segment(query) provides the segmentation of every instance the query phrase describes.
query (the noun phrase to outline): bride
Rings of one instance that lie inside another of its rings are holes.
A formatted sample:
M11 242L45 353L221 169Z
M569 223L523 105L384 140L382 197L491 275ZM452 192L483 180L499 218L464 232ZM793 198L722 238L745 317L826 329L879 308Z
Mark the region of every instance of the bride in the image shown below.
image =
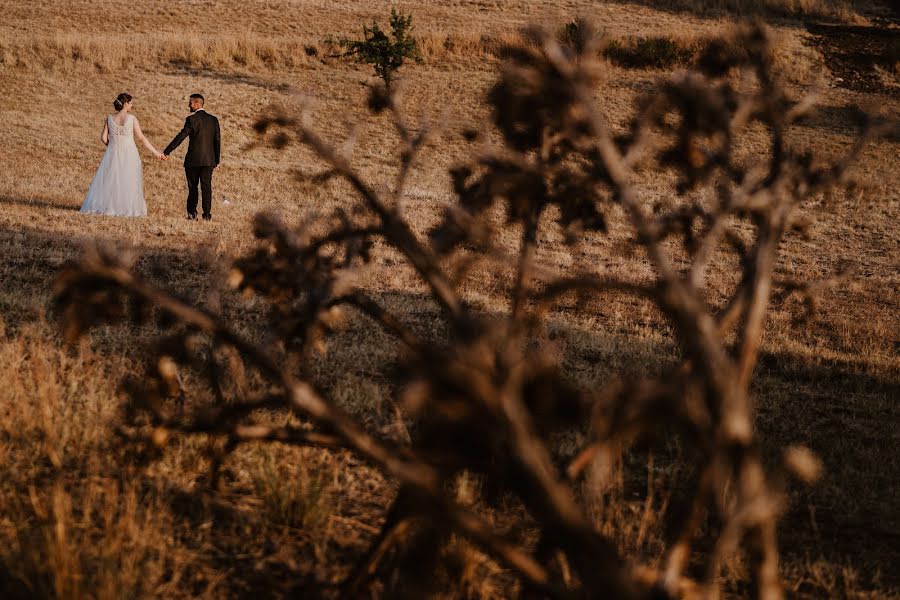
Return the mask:
M138 139L158 158L164 160L164 155L155 148L145 137L136 118L130 112L133 106L132 96L127 93L120 93L113 104L117 112L106 118L100 140L107 146L79 212L121 216L145 216L147 212L143 189L142 165L134 138Z

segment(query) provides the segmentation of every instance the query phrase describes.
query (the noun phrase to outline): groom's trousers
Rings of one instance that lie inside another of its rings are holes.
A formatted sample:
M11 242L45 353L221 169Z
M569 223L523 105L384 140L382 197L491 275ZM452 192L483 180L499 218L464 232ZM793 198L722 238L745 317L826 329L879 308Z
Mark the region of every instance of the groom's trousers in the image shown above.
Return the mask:
M202 197L202 206L203 216L207 217L211 217L212 189L211 183L214 166L189 166L185 165L185 170L188 186L187 211L189 215L197 215L198 193L198 184L200 189Z

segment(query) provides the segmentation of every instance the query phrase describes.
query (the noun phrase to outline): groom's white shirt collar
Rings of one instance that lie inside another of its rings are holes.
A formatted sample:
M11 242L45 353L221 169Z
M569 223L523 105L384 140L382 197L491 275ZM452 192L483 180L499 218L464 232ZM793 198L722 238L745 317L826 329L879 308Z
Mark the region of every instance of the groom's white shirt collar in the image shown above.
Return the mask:
M201 108L196 109L194 112L195 113L200 111L204 111L205 113L205 109L201 107Z

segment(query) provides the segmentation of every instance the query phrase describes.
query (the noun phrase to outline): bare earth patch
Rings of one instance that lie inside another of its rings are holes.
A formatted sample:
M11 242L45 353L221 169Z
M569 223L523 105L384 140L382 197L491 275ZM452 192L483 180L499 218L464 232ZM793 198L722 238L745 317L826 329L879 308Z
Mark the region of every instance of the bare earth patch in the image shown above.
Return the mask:
M837 85L851 90L868 93L900 94L900 86L885 84L885 75L896 78L900 75L900 25L896 24L862 26L817 24L809 23L807 28L811 35L811 42L820 49Z

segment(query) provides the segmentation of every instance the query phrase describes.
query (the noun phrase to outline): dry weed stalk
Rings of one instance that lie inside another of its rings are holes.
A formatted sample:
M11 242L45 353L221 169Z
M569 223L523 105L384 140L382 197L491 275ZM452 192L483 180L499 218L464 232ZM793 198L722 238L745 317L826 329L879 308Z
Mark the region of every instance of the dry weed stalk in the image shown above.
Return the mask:
M353 170L348 150L332 147L310 127L306 116L271 115L256 125L261 138L280 148L296 141L312 148L329 167L315 179L343 178L361 198L360 211L291 226L263 214L256 219L259 250L235 262L230 284L270 301L277 345L265 347L239 335L217 313L193 306L141 281L124 256L96 247L60 275L55 293L69 337L76 337L96 322L152 316L179 325L157 350L143 380L128 383L131 399L124 433L162 451L170 434L207 433L223 440L215 446L214 475L229 452L242 443L264 441L349 449L378 466L401 487L383 528L342 591L352 598L368 584L392 546L434 547L461 533L520 576L526 587L552 597L677 597L686 587L685 571L699 526L709 514L721 525L697 594L716 597L721 560L742 551L750 558L754 595L767 600L781 598L776 538L780 478L765 473L754 437L750 380L757 358L780 241L795 227L794 212L802 201L841 181L867 136L833 165L792 149L785 139L787 130L811 105L810 99L792 102L772 77L767 33L759 26L741 31L734 43L710 44L700 62L703 73L679 73L641 102L628 135L614 137L594 98L597 52L590 35L574 52L560 48L550 35L533 30L528 43L506 49L501 75L488 96L502 144L486 147L474 161L451 172L458 201L426 241L415 235L400 202L411 169L431 131L407 126L394 96L373 88L371 109L390 112L401 141L402 161L394 190L382 193ZM573 481L596 455L612 452L663 426L676 428L695 452L699 476L692 503L659 573L629 566L611 541L596 531L580 504ZM683 354L682 363L665 376L591 395L569 383L555 356L539 345L545 314L561 297L569 295L634 294L654 302L671 323ZM323 344L347 307L366 315L405 345L410 377L396 399L415 421L411 445L381 439L344 414L304 369L304 357ZM541 216L553 209L571 244L607 227L614 204L622 208L637 245L645 250L657 273L651 284L584 273L556 274L535 259ZM375 238L396 249L426 285L446 321L446 337L427 340L356 285L354 274L369 264ZM448 486L463 472L472 472L520 498L541 532L537 552L496 532L486 518L453 500ZM458 291L459 275L446 266L464 249L515 271L506 319L490 319L471 310ZM633 184L633 170L640 162L678 173L677 202L651 209ZM555 464L548 438L551 428L580 427L589 411L599 415L591 425L592 439L565 471ZM707 269L718 253L738 256L741 280L721 306L711 306L705 288ZM259 375L258 396L236 391L215 355L228 347ZM183 396L181 370L192 369L206 377L211 403L190 413L170 400ZM771 154L764 163L741 164L734 154L750 126L762 126L770 140ZM522 234L515 257L495 245L490 208L500 205ZM260 408L288 408L305 426L269 426L252 420ZM738 91L735 71L755 77L752 91ZM703 185L716 191L711 200L688 200ZM792 292L816 289L786 282ZM752 228L750 240L737 227Z

